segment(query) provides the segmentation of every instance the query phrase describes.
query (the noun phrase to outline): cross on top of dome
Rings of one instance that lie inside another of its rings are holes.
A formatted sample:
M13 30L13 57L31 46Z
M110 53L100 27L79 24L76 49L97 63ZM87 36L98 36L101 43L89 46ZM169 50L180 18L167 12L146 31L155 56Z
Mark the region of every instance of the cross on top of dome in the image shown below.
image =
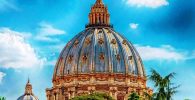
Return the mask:
M30 84L30 79L28 78L27 84Z

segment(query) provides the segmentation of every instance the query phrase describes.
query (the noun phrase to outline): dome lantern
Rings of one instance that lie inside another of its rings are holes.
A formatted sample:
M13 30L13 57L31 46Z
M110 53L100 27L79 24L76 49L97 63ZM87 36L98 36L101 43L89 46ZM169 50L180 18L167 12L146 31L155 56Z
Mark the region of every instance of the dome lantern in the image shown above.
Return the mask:
M32 85L30 83L30 79L28 77L28 81L25 88L25 94L32 94Z
M112 27L110 24L110 15L107 8L103 3L102 0L97 0L95 4L91 7L91 12L89 14L89 23L86 27L101 26L105 26Z

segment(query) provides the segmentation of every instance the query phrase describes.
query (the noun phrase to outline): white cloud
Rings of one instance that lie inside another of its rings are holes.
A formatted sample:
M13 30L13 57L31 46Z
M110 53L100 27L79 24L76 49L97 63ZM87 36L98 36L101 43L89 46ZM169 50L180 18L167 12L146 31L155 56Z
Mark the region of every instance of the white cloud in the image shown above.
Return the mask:
M131 29L137 29L139 25L139 24L134 23L130 23L129 25Z
M0 73L0 83L1 85L3 78L7 75L5 73L1 72Z
M24 38L31 38L32 34L27 32L21 32L13 31L8 28L4 27L0 27L0 32L3 33L12 33Z
M16 68L14 69L24 68L37 67L42 65L43 63L43 59L41 59L36 55L35 51L31 46L31 45L26 42L25 41L24 36L20 34L25 34L23 33L18 32L8 29L10 28L0 28L0 62L0 67L7 68Z
M41 35L50 36L58 35L62 35L66 33L62 30L54 28L53 26L45 22L41 22L40 24L40 28L39 31Z
M8 9L19 10L19 8L12 2L10 1L12 0L0 0L0 11L3 11Z
M169 45L162 45L161 47L157 47L147 46L136 45L136 47L140 54L143 60L168 60L172 61L172 60L176 61L181 60L185 60L186 58L186 56L184 52L178 52L178 50L177 50L171 46Z
M55 38L53 38L53 36L62 35L66 34L66 32L64 31L53 27L52 25L45 22L41 22L39 25L40 27L38 29L38 33L36 37L37 40L45 41L50 42L59 42L59 40Z
M166 0L122 0L125 1L126 4L132 6L141 7L145 7L156 8L161 6L165 6L169 4L170 3Z
M56 38L52 38L47 36L37 35L35 38L36 40L48 42L60 42L60 40Z

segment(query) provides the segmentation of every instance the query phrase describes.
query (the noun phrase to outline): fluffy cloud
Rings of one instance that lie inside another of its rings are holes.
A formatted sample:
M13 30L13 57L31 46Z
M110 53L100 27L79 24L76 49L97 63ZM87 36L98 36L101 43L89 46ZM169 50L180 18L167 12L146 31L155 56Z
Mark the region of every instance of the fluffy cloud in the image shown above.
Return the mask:
M179 51L177 50L171 46L169 45L164 45L160 47L156 47L146 46L136 45L136 47L140 54L143 60L172 60L176 61L181 60L185 60L186 58L185 53L181 52L177 52Z
M0 83L1 85L3 78L7 75L5 73L1 72L0 73Z
M1 56L0 63L0 67L7 68L16 68L14 69L22 68L37 67L42 65L43 61L43 60L38 57L37 56L34 49L31 46L31 45L26 42L25 41L24 36L20 34L25 34L23 33L22 33L10 30L9 28L0 28L0 58Z
M45 41L50 42L58 42L59 40L55 38L53 38L53 36L62 35L63 35L67 32L64 31L53 27L52 25L45 22L41 22L39 25L40 27L38 29L38 33L36 37L37 40Z
M137 29L139 25L139 24L134 23L130 23L129 25L131 29Z
M13 2L10 1L12 0L0 0L0 11L7 10L8 9L19 10L18 7L17 8Z
M161 6L165 6L169 4L170 3L166 0L124 0L127 5L139 7L145 7L156 8Z

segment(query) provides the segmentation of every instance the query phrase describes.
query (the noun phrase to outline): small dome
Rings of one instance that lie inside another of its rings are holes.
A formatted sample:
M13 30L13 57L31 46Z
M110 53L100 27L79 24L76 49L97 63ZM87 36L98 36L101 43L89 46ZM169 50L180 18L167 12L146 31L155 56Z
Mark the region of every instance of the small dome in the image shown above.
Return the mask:
M38 98L33 95L29 95L25 94L27 95L23 95L16 100L38 100Z
M98 26L100 27L88 27L82 32L77 35L71 40L70 40L62 51L55 68L54 77L57 76L72 75L76 74L97 73L126 73L138 76L145 77L144 67L143 66L142 61L138 53L132 44L125 38L118 33L113 30L113 28L109 27L104 27Z
M35 97L32 91L32 84L31 86L30 81L29 78L25 88L25 92L24 95L20 96L17 100L39 100L36 96Z

